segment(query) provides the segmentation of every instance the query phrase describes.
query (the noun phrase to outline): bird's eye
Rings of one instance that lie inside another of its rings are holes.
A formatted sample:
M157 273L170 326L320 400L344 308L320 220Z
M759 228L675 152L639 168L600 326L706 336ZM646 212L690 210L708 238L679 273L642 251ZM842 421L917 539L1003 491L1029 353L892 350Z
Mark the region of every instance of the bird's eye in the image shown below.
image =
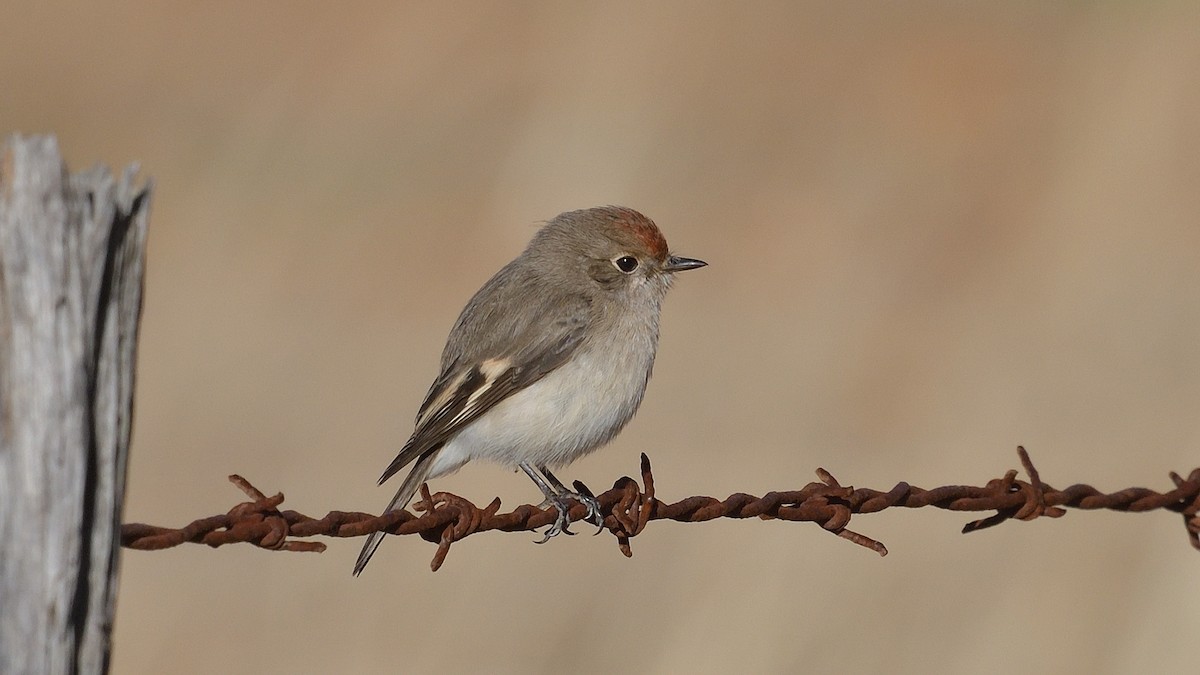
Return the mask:
M626 274L629 274L635 271L639 265L639 261L634 256L623 256L614 260L613 263L620 271Z

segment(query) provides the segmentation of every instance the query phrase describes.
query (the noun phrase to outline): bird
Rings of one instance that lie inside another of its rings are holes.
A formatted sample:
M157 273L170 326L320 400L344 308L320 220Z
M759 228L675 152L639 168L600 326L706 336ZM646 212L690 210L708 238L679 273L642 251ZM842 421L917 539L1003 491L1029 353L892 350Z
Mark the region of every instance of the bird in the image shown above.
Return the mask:
M569 499L587 507L586 519L603 528L599 502L593 496L569 490L551 473L606 444L624 428L640 406L653 369L658 344L661 304L677 273L707 266L705 261L672 254L658 226L636 210L619 206L603 206L558 214L537 231L521 254L501 269L475 293L455 322L442 352L439 372L418 410L412 435L379 477L379 485L412 465L384 514L406 507L423 482L453 473L471 460L489 460L527 474L546 498L541 508L555 507L558 516L538 544L569 530ZM356 561L353 574L360 575L385 536L384 531L370 534Z

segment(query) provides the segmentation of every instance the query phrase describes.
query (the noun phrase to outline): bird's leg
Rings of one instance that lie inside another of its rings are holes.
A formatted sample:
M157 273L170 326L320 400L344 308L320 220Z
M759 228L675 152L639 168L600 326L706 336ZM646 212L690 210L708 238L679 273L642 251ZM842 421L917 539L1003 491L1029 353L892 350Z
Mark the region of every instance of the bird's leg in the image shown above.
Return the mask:
M574 499L587 508L585 520L598 526L598 532L603 529L603 518L599 502L593 495L580 492L573 491L566 487L545 465L537 467L555 490L558 497Z
M546 499L540 507L544 508L548 505L552 505L556 508L558 516L555 523L543 534L543 538L535 543L542 544L561 533L573 535L568 528L570 522L569 517L569 509L564 497L560 495L541 473L531 465L525 462L517 464L542 491Z

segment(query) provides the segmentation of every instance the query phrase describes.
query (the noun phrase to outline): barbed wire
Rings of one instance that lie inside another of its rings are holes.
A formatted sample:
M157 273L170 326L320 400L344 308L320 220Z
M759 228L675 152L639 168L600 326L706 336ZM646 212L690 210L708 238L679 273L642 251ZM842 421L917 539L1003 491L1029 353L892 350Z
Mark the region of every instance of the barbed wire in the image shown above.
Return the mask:
M965 524L963 534L984 529L1011 519L1024 520L1063 516L1068 508L1088 510L1103 509L1139 513L1163 508L1182 514L1191 545L1200 551L1200 467L1185 479L1173 471L1169 474L1176 487L1164 494L1136 486L1107 494L1088 485L1076 484L1059 491L1042 482L1024 447L1016 449L1029 481L1019 480L1015 469L981 487L951 485L926 490L901 482L888 491L842 486L827 470L817 469L819 480L799 490L769 492L761 497L737 492L722 500L699 495L668 504L657 499L649 457L641 454L641 486L629 476L618 479L612 489L598 495L604 528L613 534L623 555L632 556L630 540L642 532L651 520L701 522L718 518L756 518L817 523L825 530L884 556L888 551L882 543L847 528L853 515L873 513L894 507L916 508L927 507L966 512L995 511L991 516ZM553 524L557 511L524 505L501 515L499 497L482 509L463 497L443 492L431 494L426 485L421 488L422 499L412 506L421 516L402 510L377 516L368 513L332 511L319 520L291 510L278 510L284 499L282 492L268 498L241 476L232 475L228 478L252 500L235 505L228 513L200 519L178 529L135 523L121 526L121 545L131 549L158 550L189 543L202 543L213 547L242 542L273 550L323 552L326 544L294 539L317 536L358 537L382 530L395 535L416 534L438 546L430 565L434 572L442 566L452 544L474 533L489 531L530 531ZM585 518L586 508L575 501L569 512L572 522ZM592 494L577 480L573 486L583 494Z

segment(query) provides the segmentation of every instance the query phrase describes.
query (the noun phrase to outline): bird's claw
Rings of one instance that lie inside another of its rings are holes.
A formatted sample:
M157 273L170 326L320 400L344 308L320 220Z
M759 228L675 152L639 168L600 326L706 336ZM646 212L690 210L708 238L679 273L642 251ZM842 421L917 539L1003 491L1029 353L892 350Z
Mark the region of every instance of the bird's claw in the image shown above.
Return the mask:
M534 543L542 544L548 541L553 537L563 533L573 536L575 533L569 530L570 519L569 518L569 509L564 499L560 497L556 499L547 498L539 507L543 509L549 506L553 506L557 512L557 517L555 523L543 533L543 537Z
M597 530L594 535L604 530L604 520L599 502L592 494L577 494L576 497L587 509L584 520L597 526Z
M597 499L589 494L582 494L570 491L566 491L553 498L548 498L539 505L540 510L552 506L557 510L557 517L555 523L543 533L543 537L534 543L541 544L560 534L575 535L576 533L569 530L570 520L568 499L574 499L586 508L586 513L583 519L598 526L597 534L604 529L600 505Z

